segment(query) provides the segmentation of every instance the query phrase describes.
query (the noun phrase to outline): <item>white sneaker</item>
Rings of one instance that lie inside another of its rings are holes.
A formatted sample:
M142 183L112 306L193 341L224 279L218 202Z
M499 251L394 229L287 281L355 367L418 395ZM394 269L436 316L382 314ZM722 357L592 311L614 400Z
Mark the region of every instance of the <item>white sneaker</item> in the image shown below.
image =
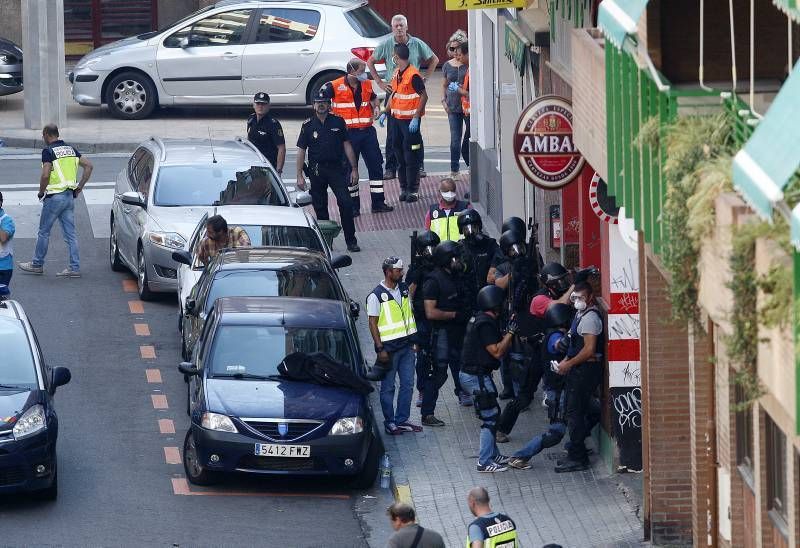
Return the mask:
M68 278L79 278L82 276L81 275L80 271L74 271L68 268L67 268L55 274L57 277Z
M485 465L477 465L477 472L484 473L488 473L503 472L508 470L508 467L505 465L501 465L494 462L490 462L489 464Z

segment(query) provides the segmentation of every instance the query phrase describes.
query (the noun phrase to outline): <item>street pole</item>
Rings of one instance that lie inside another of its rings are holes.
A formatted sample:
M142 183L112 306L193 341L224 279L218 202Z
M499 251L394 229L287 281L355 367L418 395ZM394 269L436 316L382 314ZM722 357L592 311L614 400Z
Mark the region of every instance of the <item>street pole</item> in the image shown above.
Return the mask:
M24 119L25 127L31 129L40 129L51 122L61 127L67 124L66 105L64 93L65 76L64 27L64 13L63 0L22 0L22 47L24 55L23 71L24 91Z

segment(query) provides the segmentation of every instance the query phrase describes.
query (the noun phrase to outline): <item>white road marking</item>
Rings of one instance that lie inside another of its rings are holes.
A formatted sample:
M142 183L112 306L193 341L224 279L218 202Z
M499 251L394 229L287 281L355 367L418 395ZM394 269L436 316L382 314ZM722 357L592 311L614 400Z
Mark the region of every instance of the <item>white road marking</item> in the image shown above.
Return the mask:
M0 184L0 190L4 190L9 189L9 190L18 189L31 189L36 190L39 188L39 184L34 184L11 184L10 185ZM117 182L113 181L108 182L88 182L85 186L90 188L95 187L102 187L115 186Z

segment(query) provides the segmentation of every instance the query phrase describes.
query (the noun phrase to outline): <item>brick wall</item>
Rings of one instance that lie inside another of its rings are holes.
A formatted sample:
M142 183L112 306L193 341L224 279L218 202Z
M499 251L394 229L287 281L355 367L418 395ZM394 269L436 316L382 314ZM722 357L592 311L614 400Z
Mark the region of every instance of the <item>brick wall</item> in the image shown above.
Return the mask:
M645 534L656 544L688 545L692 543L692 486L690 429L689 364L690 360L686 327L668 320L670 307L665 280L649 255L640 252L641 302L640 306L642 337L642 388L645 395L643 406L643 441Z
M606 117L605 60L603 48L590 33L589 29L576 29L571 32L572 40L573 119L574 125L573 135L575 143L585 158L604 180L608 180Z
M701 330L692 328L689 338L689 387L690 409L690 438L692 494L692 529L694 546L711 546L709 540L714 538L716 522L716 480L717 472L716 468L714 412L714 365L709 361L712 353L710 337Z

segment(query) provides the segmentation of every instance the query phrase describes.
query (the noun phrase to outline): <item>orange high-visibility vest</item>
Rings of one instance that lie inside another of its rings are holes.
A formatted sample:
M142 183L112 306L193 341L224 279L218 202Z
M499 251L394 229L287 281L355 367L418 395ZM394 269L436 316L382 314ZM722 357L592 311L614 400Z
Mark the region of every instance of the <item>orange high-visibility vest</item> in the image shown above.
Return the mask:
M463 96L462 94L461 99L462 110L464 116L470 116L470 100L469 95ZM466 74L465 79L463 85L464 90L468 92L469 90L470 76L469 69Z
M373 122L373 111L370 101L373 95L372 85L371 81L361 82L361 97L362 101L359 109L356 110L353 90L347 82L345 75L331 82L334 95L331 104L332 113L343 118L348 128L363 128L370 127Z
M393 93L389 103L391 115L396 119L411 119L415 116L421 100L421 96L416 92L412 84L412 80L415 75L421 75L416 67L409 65L403 73L401 78L400 70L396 70L392 80L392 85Z

